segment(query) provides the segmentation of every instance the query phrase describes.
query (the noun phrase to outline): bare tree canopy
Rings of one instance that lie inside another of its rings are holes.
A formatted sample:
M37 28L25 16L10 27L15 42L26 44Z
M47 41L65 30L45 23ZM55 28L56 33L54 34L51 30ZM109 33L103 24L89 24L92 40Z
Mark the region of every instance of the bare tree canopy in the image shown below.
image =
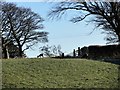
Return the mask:
M61 56L62 55L61 46L60 45L56 46L55 45L51 46L48 45L44 46L43 46L38 49L40 49L40 53L41 52L46 56L50 57L55 56Z
M91 0L88 1L90 2L83 0L82 1L81 3L81 0L73 0L70 2L61 2L59 3L54 7L53 8L48 15L49 17L50 18L54 19L58 19L62 17L66 11L71 10L75 10L79 12L78 16L72 18L71 21L74 23L76 23L81 21L85 19L90 16L94 16L94 19L93 19L88 22L93 22L95 23L95 27L104 30L104 33L108 34L107 35L105 39L109 42L107 43L119 43L120 45L120 1L116 0L113 1L115 2L103 2L99 0L97 3L97 0L96 0L96 2L95 2Z
M15 45L16 44L19 48L19 53L21 58L22 57L22 53L26 50L28 49L35 44L39 42L48 42L47 36L48 34L48 32L40 31L40 29L43 29L43 25L42 23L44 20L41 16L36 13L33 12L30 8L18 7L17 8L16 4L10 3L1 2L2 8L2 37L3 37L5 42L4 45L5 47L12 39L12 43L13 41ZM26 47L23 51L23 46L25 46L26 44Z

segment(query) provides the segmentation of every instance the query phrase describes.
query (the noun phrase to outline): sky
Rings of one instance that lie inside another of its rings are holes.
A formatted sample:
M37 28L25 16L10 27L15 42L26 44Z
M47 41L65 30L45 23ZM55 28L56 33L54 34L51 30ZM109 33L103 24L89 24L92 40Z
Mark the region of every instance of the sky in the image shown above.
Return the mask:
M28 57L31 58L35 57L41 53L39 49L39 47L46 45L52 46L50 45L61 45L62 50L65 54L70 53L74 50L72 49L78 49L76 48L86 46L93 45L105 45L106 43L106 41L104 39L105 35L103 34L101 34L101 30L100 29L96 29L93 33L89 35L90 32L93 31L94 27L95 24L91 23L92 24L87 25L87 20L91 19L92 18L87 18L87 19L81 22L75 24L69 21L71 18L77 14L79 14L74 11L70 11L65 14L62 18L63 19L57 20L50 20L47 15L50 10L54 7L55 3L59 3L57 2L25 2L13 2L17 4L17 6L28 8L31 8L34 12L39 14L40 16L44 18L45 22L44 20L43 24L45 28L43 30L47 32L49 32L48 38L49 42L47 43L40 43L34 46L33 49L26 50L25 52Z

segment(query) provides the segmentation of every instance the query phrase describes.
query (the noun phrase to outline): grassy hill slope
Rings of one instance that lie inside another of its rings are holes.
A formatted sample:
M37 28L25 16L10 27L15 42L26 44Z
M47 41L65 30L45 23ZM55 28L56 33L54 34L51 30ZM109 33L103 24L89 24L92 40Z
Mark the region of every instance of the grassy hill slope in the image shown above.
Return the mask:
M117 88L118 86L118 68L119 66L114 64L96 61L91 60L79 59L60 59L46 58L42 58L40 59L16 59L3 60L2 67L3 71L3 88L11 88L9 87L16 88L14 87L19 88Z

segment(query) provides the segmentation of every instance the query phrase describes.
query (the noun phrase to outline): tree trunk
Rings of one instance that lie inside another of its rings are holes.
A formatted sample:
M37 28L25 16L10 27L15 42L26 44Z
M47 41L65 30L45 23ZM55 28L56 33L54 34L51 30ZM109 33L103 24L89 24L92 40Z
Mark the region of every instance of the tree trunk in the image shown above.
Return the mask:
M7 51L5 47L1 47L3 48L3 52L2 52L3 54L2 58L8 59L7 58Z
M118 37L118 43L120 46L120 34L119 27L116 32L116 33Z
M3 58L8 59L9 59L9 55L8 48L6 46L1 48L3 48Z
M7 59L11 58L9 56L9 52L8 47L6 47Z
M120 35L118 35L118 43L120 46Z
M117 28L116 33L118 37L118 43L120 46L120 23L119 23Z
M21 45L17 45L19 46L19 57L22 58L23 56L22 46Z

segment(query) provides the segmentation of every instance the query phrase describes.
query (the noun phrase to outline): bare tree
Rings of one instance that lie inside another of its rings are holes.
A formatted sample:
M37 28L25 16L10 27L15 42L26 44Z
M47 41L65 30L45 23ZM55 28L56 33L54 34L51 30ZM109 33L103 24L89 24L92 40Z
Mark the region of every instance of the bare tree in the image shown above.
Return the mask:
M52 46L46 45L47 46L43 46L38 49L40 49L40 53L41 52L46 56L50 57L53 56L52 50Z
M61 50L61 45L55 46L54 44L52 47L52 51L55 56L61 56L63 52Z
M61 46L60 45L56 46L55 45L51 46L47 45L39 48L41 52L45 55L49 57L56 56L61 56L62 55Z
M120 45L120 1L118 0L113 0L114 2L110 1L112 2L103 2L99 0L96 0L94 3L92 0L86 1L87 0L82 0L82 3L81 0L71 0L71 2L64 2L66 1L61 2L54 7L53 10L52 9L48 15L50 19L51 17L52 19L57 18L57 19L61 18L66 11L71 10L75 10L79 12L78 14L79 15L74 17L70 20L74 23L80 22L81 21L85 19L90 16L94 16L95 17L91 20L89 20L89 22L93 22L95 23L95 27L99 28L103 30L103 32L107 34L106 39L108 42L109 43L114 43L118 42Z
M2 12L1 10L2 14L2 37L4 37L5 41L4 46L12 40L13 43L14 41L14 44L18 46L19 50L19 54L21 58L23 53L23 52L28 49L32 46L39 42L48 42L47 36L48 34L48 32L40 31L40 29L43 29L43 25L42 22L44 21L42 17L36 13L31 10L30 8L18 7L13 3L9 3L1 2L2 4ZM25 46L26 44L26 47L23 51L23 46Z

